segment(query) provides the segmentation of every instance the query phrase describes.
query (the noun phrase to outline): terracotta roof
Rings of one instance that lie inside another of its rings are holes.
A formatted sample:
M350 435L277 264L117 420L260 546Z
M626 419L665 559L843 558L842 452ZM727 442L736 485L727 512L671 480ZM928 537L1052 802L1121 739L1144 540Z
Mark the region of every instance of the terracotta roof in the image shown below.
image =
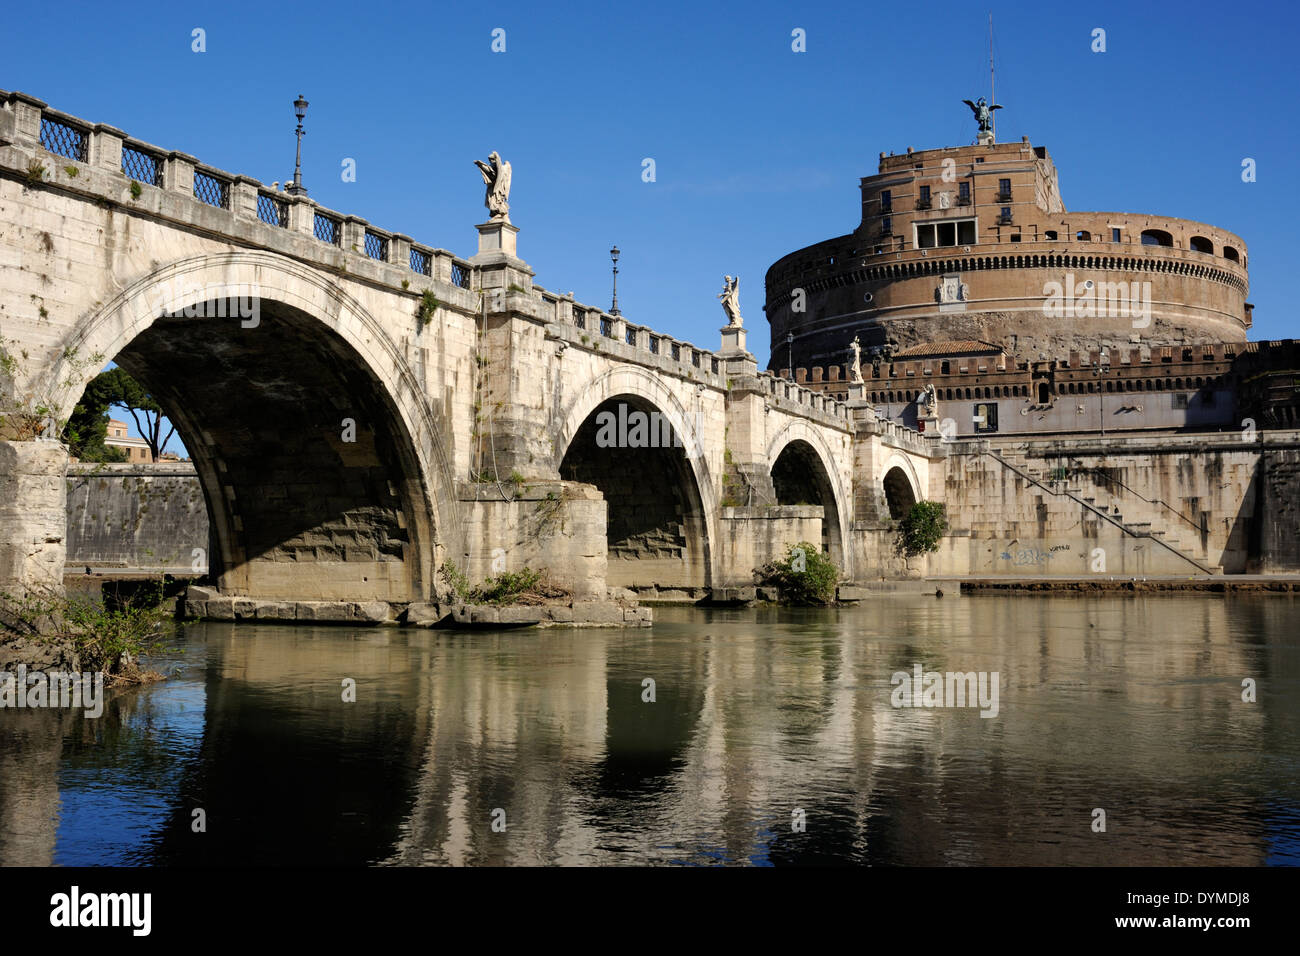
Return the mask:
M912 359L983 354L1000 354L1003 350L999 347L990 343L977 340L950 340L918 344L893 354L892 359Z

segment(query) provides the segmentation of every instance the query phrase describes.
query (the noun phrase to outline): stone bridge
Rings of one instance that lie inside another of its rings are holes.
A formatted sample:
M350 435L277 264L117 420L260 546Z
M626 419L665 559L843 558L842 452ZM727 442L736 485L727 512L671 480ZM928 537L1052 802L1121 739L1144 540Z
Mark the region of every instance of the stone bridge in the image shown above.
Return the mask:
M797 540L820 541L850 580L880 576L863 537L928 491L937 442L878 419L860 396L844 404L758 369L741 329L723 328L721 349L704 349L543 289L517 252L517 227L501 221L479 224L478 253L466 259L195 159L55 110L23 93L0 93L0 497L0 586L62 580L67 449L55 439L89 380L113 360L157 395L193 457L209 513L212 576L225 593L268 599L415 602L446 593L438 569L453 563L474 580L508 568L543 567L578 595L604 598L607 586L630 587L645 596L704 597L715 589L750 584L752 569Z

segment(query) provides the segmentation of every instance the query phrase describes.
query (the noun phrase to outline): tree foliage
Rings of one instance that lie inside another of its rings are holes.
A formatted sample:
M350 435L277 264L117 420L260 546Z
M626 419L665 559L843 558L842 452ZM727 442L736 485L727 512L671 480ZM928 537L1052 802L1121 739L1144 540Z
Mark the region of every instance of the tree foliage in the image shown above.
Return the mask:
M100 372L87 386L67 425L65 439L74 455L85 461L125 461L125 454L104 444L110 407L117 405L125 407L135 422L138 432L149 445L153 458L156 462L175 430L171 422L165 422L162 408L152 394L120 367ZM167 427L166 435L162 434L164 423Z
M915 502L907 514L901 521L899 527L899 549L904 555L913 556L937 551L939 541L948 529L945 506L939 502L923 500Z
M810 606L825 606L835 602L840 571L819 546L804 541L788 546L784 559L762 566L757 573L762 584L779 586L783 601L791 604Z

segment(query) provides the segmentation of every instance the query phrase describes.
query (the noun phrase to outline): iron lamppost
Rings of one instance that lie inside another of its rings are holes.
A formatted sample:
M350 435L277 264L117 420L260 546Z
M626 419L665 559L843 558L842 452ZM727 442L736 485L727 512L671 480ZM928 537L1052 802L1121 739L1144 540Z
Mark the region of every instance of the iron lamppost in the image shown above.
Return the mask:
M786 338L786 342L788 349L789 375L791 381L795 381L795 374L794 370L792 349L794 337L792 332L788 332Z
M309 104L300 94L293 104L298 123L296 129L297 149L294 178L292 184L286 188L286 192L292 195L307 195L307 189L301 184L301 142L304 132L302 123Z
M618 306L617 291L617 281L618 269L617 265L620 255L620 251L616 245L611 248L610 253L613 265L612 269L613 273L613 290L612 305L610 310L610 314L616 316L621 314Z

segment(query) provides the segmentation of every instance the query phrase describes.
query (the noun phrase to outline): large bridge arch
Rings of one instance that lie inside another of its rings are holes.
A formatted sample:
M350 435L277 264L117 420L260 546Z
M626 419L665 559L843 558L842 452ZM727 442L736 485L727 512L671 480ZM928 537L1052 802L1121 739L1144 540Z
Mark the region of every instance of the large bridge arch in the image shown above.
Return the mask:
M823 525L831 559L840 567L847 579L853 579L853 565L850 529L851 525L851 498L846 494L839 470L835 466L836 458L822 430L801 419L790 419L768 442L765 455L769 470L775 468L783 453L805 450L816 466L811 477L824 509Z
M115 360L162 397L192 455L208 504L217 553L211 556L223 589L262 598L417 600L431 595L440 550L461 552L463 531L445 437L402 350L375 316L328 275L271 253L249 250L191 257L173 262L130 284L106 304L90 310L78 321L48 376L60 385L54 413L65 421L104 361ZM300 525L292 550L270 548L242 518L251 494L284 495L283 511ZM279 444L254 426L255 412L239 389L255 386L267 406L267 418L279 409L293 422L321 425L306 438L285 427ZM380 514L392 532L366 560L351 527L359 514ZM226 393L231 421L222 420L212 401L214 382L199 383L209 368L196 364L206 348L212 371L232 376ZM266 454L258 464L274 487L241 481L231 458L260 450ZM310 476L310 455L319 452L321 461L338 463L339 487L326 488ZM257 302L258 322L241 320L235 309L240 299ZM356 419L356 442L344 441L345 416ZM337 511L331 528L311 527L313 519ZM296 572L293 566L304 560L332 562ZM230 303L223 318L214 303Z
M585 383L581 389L555 416L553 467L563 478L565 461L584 428L591 429L593 418L602 407L613 408L621 400L641 411L658 413L681 440L682 484L689 506L696 509L703 556L699 577L691 586L710 587L720 579L714 542L718 541L717 515L718 501L713 479L708 464L699 422L703 415L691 414L661 377L646 369L632 364L610 367ZM618 574L611 561L610 583L619 583Z

